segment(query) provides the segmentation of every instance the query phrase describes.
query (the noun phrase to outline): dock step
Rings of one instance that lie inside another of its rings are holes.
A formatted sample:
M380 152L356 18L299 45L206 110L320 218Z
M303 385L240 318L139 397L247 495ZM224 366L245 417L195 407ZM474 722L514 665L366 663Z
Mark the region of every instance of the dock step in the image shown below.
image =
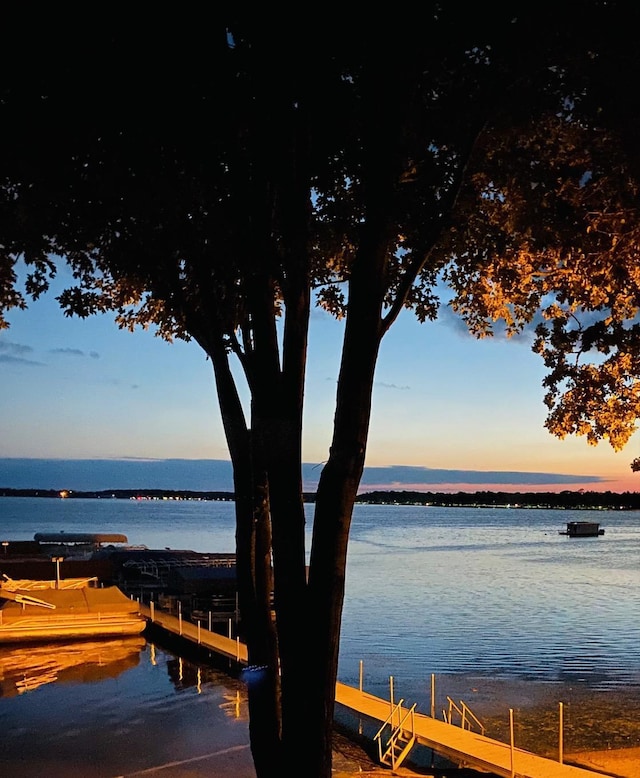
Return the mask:
M412 749L416 741L416 736L412 733L408 733L400 731L396 731L391 737L387 746L387 750L382 754L381 763L394 769L400 766Z
M415 704L409 709L402 709L402 699L394 708L377 733L374 738L378 743L380 763L395 770L406 758L412 749L416 741L415 726Z

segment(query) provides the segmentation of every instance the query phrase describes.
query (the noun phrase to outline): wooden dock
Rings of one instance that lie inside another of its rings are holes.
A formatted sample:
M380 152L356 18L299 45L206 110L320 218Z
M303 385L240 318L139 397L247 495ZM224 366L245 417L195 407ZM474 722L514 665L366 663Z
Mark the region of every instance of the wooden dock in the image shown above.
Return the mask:
M175 635L182 637L193 643L218 653L241 665L246 665L248 661L247 647L237 639L232 639L203 627L201 623L194 624L187 620L173 616L152 606L140 604L140 612L152 623Z
M565 764L516 748L512 750L509 744L503 743L423 714L415 713L413 720L413 729L418 743L431 749L460 767L466 767L508 778L596 778L607 774ZM391 710L390 702L338 682L336 686L336 702L381 723L389 717ZM403 713L408 713L408 708L402 708Z
M609 774L569 765L519 749L455 725L444 722L423 714L413 713L413 728L417 743L432 750L460 767L466 767L508 778L610 778ZM141 612L154 624L173 634L220 654L241 665L247 665L248 658L246 646L238 640L226 637L183 619L145 605L140 605ZM360 690L338 682L336 686L336 703L381 724L387 720L391 711L391 701L379 698Z

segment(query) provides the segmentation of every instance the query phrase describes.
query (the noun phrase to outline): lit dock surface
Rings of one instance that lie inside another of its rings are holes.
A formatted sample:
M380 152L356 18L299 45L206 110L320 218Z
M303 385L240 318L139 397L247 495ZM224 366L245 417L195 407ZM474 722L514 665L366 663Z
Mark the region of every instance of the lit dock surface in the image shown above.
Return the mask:
M161 627L172 634L180 636L198 645L216 652L241 664L246 664L248 660L248 655L246 646L238 640L229 638L183 619L168 614L155 608L152 610L148 605L140 604L140 612L155 625Z
M610 774L569 765L522 750L462 728L416 712L414 718L414 729L417 742L461 767L466 767L510 778L611 778ZM247 664L247 649L244 644L154 608L153 615L149 606L140 605L141 612L155 624L170 632L218 653L241 664ZM336 702L355 712L381 723L387 720L390 712L390 702L339 682L336 685Z
M565 764L515 748L512 753L510 745L415 712L414 721L414 731L418 743L431 749L461 767L466 767L511 778L592 778L611 775ZM336 686L336 702L382 723L387 719L390 713L390 702L338 682Z

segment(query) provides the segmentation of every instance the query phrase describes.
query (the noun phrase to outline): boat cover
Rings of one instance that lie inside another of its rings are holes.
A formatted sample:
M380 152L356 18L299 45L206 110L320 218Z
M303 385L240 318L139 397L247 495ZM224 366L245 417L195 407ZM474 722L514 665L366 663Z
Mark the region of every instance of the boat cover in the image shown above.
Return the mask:
M34 535L34 540L38 542L51 543L91 543L95 544L104 543L127 543L128 539L126 535L118 533L89 533L57 532L53 533L39 532Z

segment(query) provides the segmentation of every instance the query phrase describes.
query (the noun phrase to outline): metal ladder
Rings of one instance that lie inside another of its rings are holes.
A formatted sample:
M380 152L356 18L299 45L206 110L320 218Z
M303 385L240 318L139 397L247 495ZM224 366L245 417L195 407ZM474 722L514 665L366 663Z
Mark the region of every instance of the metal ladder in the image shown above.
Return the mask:
M395 706L374 737L378 744L379 760L381 764L388 766L395 770L406 758L416 741L414 721L416 703L409 709L402 711L402 698ZM387 738L385 743L382 741Z

